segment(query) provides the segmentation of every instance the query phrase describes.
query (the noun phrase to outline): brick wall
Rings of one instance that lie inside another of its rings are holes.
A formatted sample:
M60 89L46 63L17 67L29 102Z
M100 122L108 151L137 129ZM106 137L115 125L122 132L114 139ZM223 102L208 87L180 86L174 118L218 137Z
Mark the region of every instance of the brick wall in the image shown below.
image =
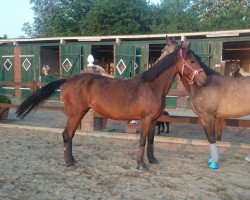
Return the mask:
M14 49L14 81L17 82L21 82L21 56L20 58L21 52L21 48L19 46L15 46ZM15 96L17 97L21 97L21 90L17 87L16 86L15 92Z

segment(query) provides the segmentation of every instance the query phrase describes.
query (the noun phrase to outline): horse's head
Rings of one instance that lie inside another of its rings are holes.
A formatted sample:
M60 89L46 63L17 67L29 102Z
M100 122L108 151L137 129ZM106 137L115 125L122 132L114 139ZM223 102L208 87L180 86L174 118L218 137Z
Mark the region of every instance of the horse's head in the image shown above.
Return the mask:
M240 72L240 66L235 62L226 62L225 65L225 73L226 77L228 75L234 77L235 77L236 74Z
M183 77L188 80L189 83L192 84L195 82L200 86L204 85L206 83L207 79L204 69L203 70L195 57L189 49L189 43L183 42L182 42L180 46L173 38L170 38L166 37L167 43L162 52L160 59L168 54L173 52L174 50L178 48L179 49L178 66L178 70L181 77Z

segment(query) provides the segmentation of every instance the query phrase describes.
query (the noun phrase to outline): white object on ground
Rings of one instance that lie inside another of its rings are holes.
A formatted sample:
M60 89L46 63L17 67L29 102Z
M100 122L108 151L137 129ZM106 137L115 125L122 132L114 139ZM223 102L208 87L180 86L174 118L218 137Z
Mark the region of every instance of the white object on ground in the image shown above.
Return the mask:
M245 160L249 162L250 162L250 153L249 155L245 157Z

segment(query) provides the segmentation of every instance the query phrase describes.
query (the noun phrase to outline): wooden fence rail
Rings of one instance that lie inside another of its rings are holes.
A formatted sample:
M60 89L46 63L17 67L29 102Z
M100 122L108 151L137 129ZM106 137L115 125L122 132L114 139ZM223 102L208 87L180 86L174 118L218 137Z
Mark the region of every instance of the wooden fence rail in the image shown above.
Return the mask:
M245 127L250 127L250 120L246 119L236 118L225 119L221 118L217 118L215 121L215 131L217 136L217 140L221 141L222 133L222 127L225 126ZM170 122L177 123L186 123L197 124L201 124L199 117L195 116L171 116L161 115L158 119L158 121Z
M30 89L30 93L32 93L39 89L42 86L44 86L48 83L36 81L26 82L14 82L4 81L0 81L0 86L3 85L8 86L12 86L16 88L14 89L18 89L23 86L25 87L29 87ZM41 110L56 110L60 111L65 112L65 107L59 106L40 106L36 109ZM16 104L6 104L0 103L0 114L6 110L6 109L11 108L16 108L20 105Z
M246 119L216 119L216 131L217 137L220 141L222 133L222 127L225 126L246 127L250 127L250 120ZM200 119L196 116L178 116L173 115L167 116L163 115L159 117L158 121L170 122L175 123L183 123L200 124ZM31 93L37 90L41 86L43 86L47 84L47 83L35 81L29 82L12 82L0 81L0 85L6 85L13 86L16 88L23 86L30 87L30 91ZM56 110L61 111L65 113L65 107L59 106L40 106L36 109L41 110ZM4 104L0 103L0 115L5 109L10 108L16 108L19 106L16 104ZM171 90L169 94L169 95L182 96L187 96L187 93L184 91ZM132 126L132 129L136 131L137 127L136 126L138 125L132 125L127 122L127 126L130 126L130 131ZM96 113L95 112L94 117L103 117Z

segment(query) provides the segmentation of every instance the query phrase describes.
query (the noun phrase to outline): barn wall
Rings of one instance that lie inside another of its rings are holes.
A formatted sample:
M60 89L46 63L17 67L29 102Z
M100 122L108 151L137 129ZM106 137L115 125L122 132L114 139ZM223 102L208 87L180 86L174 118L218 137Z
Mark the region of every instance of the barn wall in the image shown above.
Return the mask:
M61 54L64 54L72 57L74 56L78 57L76 70L72 73L65 75L73 75L81 72L79 69L83 69L87 64L87 58L91 51L91 45L113 45L115 50L115 45L120 45L115 42L126 45L132 45L136 47L138 56L137 61L139 65L139 73L148 69L149 55L149 46L155 44L165 44L165 38L149 38L127 39L120 39L120 41L115 41L114 39L98 41L80 41L76 40L68 41L65 38L65 42L60 44L59 41L52 41L48 42L44 41L36 42L31 40L27 42L20 42L18 46L2 44L0 44L0 53L1 75L0 73L1 80L18 81L22 80L23 81L39 80L40 72L40 47L49 45L54 46L58 45ZM191 49L200 56L207 65L220 72L220 63L223 58L223 47L225 43L240 41L248 41L250 44L250 36L244 35L236 37L224 37L208 38L204 36L187 37L187 41L191 41ZM250 56L246 55L238 56L241 60L241 64L245 71L250 71ZM177 107L190 107L188 97L179 97L175 99ZM3 65L6 60L6 55L13 55L9 59L13 64L13 71L4 69ZM25 70L23 66L25 59L28 59L31 63L31 67L29 70ZM59 62L61 70L59 74L63 75L62 63L63 57ZM177 83L177 89L183 90L182 84ZM175 38L179 40L180 36ZM114 62L115 64L115 57Z

